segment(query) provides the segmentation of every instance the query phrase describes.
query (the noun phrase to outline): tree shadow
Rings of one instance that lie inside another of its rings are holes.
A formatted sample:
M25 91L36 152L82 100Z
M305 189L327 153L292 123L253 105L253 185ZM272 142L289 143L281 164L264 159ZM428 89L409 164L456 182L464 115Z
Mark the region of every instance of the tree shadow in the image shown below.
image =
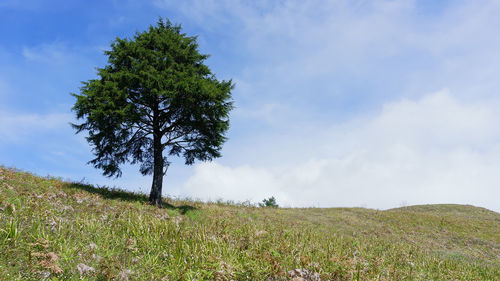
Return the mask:
M82 190L94 194L96 194L105 199L126 201L127 202L139 202L145 204L149 204L149 198L147 195L140 193L136 193L115 188L100 187L96 187L92 185L88 184L80 183L67 183L66 187L74 189ZM170 209L179 211L179 213L183 215L189 211L198 209L196 207L188 205L184 205L176 206L166 201L165 198L162 198L162 208Z

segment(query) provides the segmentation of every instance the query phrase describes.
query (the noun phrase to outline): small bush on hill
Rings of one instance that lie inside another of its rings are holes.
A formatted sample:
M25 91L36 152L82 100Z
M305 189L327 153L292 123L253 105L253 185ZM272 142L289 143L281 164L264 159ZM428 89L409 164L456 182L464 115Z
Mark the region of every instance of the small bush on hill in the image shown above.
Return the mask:
M275 197L273 196L267 199L263 199L262 203L259 203L259 206L262 207L269 207L278 208L279 206L276 201Z

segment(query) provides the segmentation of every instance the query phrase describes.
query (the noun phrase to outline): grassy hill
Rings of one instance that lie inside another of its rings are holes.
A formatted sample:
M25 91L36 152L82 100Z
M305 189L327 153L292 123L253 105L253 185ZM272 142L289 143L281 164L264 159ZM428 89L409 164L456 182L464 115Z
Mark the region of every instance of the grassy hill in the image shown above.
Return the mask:
M439 205L413 206L383 211L360 208L303 209L263 208L234 204L190 202L165 199L166 208L160 209L147 205L147 198L143 195L67 182L52 178L44 178L0 166L0 280L235 280L500 280L500 214L482 208L458 205Z

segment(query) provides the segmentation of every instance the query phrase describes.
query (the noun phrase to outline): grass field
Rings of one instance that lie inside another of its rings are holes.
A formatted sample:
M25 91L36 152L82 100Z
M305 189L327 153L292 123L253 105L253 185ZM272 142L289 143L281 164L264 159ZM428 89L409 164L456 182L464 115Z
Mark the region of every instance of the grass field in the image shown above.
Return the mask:
M478 207L459 205L437 205L413 206L383 211L360 208L308 208L302 209L260 208L243 204L209 203L165 199L166 208L158 209L147 204L147 197L143 195L67 182L54 178L46 178L2 167L0 171L0 280L236 280L500 280L500 214Z

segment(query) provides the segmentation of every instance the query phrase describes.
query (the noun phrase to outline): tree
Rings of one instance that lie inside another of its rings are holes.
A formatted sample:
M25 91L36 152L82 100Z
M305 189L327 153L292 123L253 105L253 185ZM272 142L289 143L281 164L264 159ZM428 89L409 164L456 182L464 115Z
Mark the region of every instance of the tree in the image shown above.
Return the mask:
M267 199L263 199L262 203L259 203L259 206L262 207L269 207L278 208L279 206L276 201L275 197L273 196Z
M196 37L190 37L181 32L181 26L160 18L156 26L150 26L147 31L136 33L133 39L117 38L111 43L111 50L105 52L109 63L103 68L97 68L98 79L93 79L82 83L79 94L71 93L77 99L73 108L78 119L85 119L82 124L72 124L78 133L88 131L87 140L92 147L95 158L88 162L101 170L106 177L121 176L120 166L125 163L140 164L140 172L144 175L154 174L149 199L151 204L161 207L161 198L163 177L170 163L166 156L183 156L186 164L191 165L195 160L208 161L221 156L220 151L226 139L225 134L229 127L229 113L232 108L231 90L234 86L231 81L218 81L211 71L204 63L208 56L199 53Z

